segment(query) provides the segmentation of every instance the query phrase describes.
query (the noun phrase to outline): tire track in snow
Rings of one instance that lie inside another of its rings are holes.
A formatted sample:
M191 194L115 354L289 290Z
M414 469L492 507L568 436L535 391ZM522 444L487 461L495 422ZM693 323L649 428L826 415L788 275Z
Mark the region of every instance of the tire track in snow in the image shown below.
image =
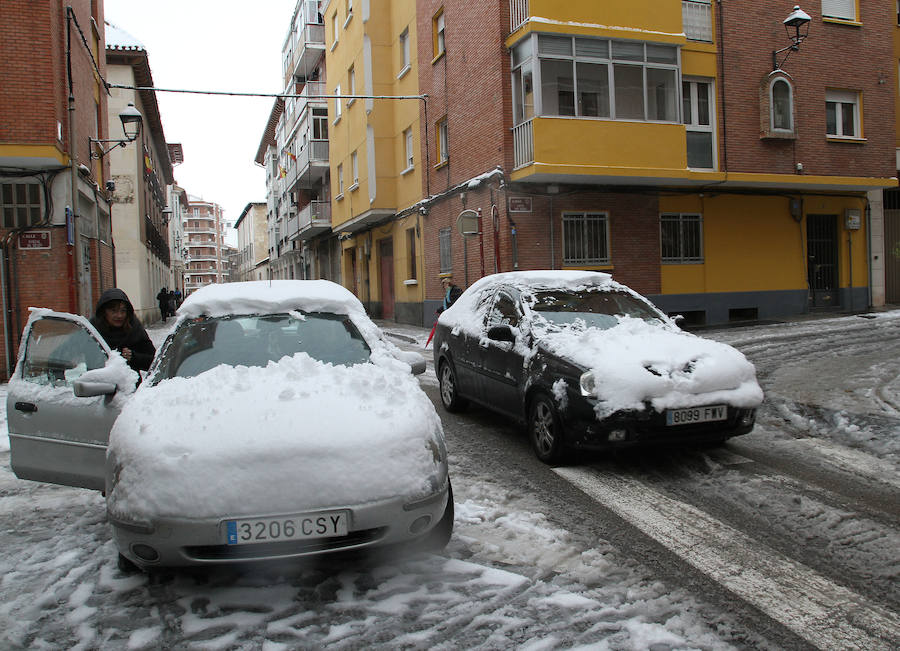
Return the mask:
M742 599L821 649L877 649L900 648L900 616L771 549L766 545L711 517L695 507L668 497L631 478L601 474L581 468L556 468L555 472L656 541Z

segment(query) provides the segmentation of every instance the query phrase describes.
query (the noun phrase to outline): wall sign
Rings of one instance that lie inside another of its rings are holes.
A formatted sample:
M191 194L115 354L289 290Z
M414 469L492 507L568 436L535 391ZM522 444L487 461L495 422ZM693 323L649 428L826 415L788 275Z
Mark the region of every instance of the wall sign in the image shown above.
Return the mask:
M51 234L49 230L42 230L38 231L26 231L18 234L18 249L51 249Z
M509 212L515 212L532 213L532 197L509 197Z

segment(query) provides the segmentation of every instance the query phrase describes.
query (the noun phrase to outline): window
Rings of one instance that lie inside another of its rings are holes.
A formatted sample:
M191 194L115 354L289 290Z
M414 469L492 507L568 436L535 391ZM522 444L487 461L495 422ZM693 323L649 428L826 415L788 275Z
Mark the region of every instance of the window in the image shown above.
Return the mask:
M337 190L338 188L337 198L343 197L344 191L343 165L344 164L338 164L337 169Z
M859 94L851 91L844 91L826 90L826 132L828 136L843 138L861 138L859 107Z
M512 79L514 124L518 125L529 120L534 117L534 103L535 99L533 73L532 48L532 39L526 39L512 50L513 81Z
M439 240L439 258L440 256L439 269L439 273L450 273L452 269L451 242L451 227L440 228L438 236Z
M682 6L683 28L687 39L692 40L708 42L712 42L712 16L710 0L682 0Z
M436 59L445 52L445 28L443 7L434 17L433 20L434 58Z
M663 263L694 263L703 262L702 239L702 216L697 214L665 213L660 216L661 250L661 259Z
M356 94L355 79L355 71L354 66L351 66L348 71L348 94L352 96ZM347 100L347 106L353 105L351 104L356 100L352 97Z
M317 108L313 108L312 129L312 138L316 140L328 140L328 126L327 109Z
M446 116L438 122L437 127L438 157L439 164L446 163L449 159L448 123Z
M540 67L540 115L552 116L593 117L672 122L678 121L678 52L675 46L647 43L537 34L537 63ZM530 99L532 47L523 43L513 50L513 97L514 121L520 123L528 118Z
M772 129L793 131L792 89L789 83L784 79L776 79L772 84L770 88L771 96L771 125Z
M22 228L37 225L42 221L42 211L41 186L36 183L2 183L0 187L0 210L3 219L2 226L6 228Z
M69 320L52 317L46 317L34 322L30 330L22 362L22 379L35 384L57 386L72 386L75 380L88 370L102 368L106 362L106 355L97 340L78 324Z
M352 189L358 187L359 182L358 163L358 152L354 151L351 155Z
M341 89L341 85L337 85L334 92L335 98L335 122L339 121L342 115Z
M516 302L508 293L501 291L497 296L486 319L486 327L489 328L500 325L507 325L511 327L518 327L520 316Z
M407 240L408 262L408 279L417 279L416 250L416 237L415 228L409 228L406 230Z
M332 51L337 45L339 40L338 21L337 12L335 11L331 18L332 26L332 35L333 41L331 47Z
M713 112L712 107L713 98L712 91L712 83L707 81L691 81L687 80L682 83L683 121L686 126L687 152L687 164L689 168L708 169L715 169L714 131L712 121Z
M824 18L834 18L842 20L857 21L856 4L856 0L822 0L822 14Z
M399 78L405 75L410 68L410 52L409 29L407 28L400 34L399 41L399 48L401 59L400 71L397 78Z
M588 212L584 213L563 213L563 262L567 265L585 265L608 264L610 259L609 254L608 217L606 213L598 212Z
M414 158L413 139L412 128L404 130L403 134L405 145L406 167L405 171L411 170L414 166Z

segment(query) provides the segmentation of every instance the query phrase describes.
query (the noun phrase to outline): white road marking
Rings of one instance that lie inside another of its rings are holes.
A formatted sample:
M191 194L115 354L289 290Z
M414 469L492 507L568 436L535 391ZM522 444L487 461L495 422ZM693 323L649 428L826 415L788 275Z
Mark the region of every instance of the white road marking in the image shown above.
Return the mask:
M611 475L580 468L556 468L557 473L733 593L819 648L830 650L900 648L900 615L870 602L864 597L828 579L690 505L667 497L631 478Z

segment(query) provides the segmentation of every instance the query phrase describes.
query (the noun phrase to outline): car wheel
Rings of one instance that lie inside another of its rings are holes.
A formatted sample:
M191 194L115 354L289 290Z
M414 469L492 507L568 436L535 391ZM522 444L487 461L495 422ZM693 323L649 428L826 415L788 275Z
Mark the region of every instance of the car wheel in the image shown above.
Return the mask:
M422 542L421 547L422 551L434 552L438 552L444 549L451 538L454 522L455 513L452 486L448 482L448 501L441 519L437 524L426 536Z
M464 411L468 404L468 401L459 396L457 380L452 365L445 360L440 363L439 378L439 384L441 400L444 408L450 413Z
M551 398L545 394L539 393L532 400L529 411L528 430L533 449L537 457L542 461L549 464L557 463L561 461L565 452L562 428L555 406Z

